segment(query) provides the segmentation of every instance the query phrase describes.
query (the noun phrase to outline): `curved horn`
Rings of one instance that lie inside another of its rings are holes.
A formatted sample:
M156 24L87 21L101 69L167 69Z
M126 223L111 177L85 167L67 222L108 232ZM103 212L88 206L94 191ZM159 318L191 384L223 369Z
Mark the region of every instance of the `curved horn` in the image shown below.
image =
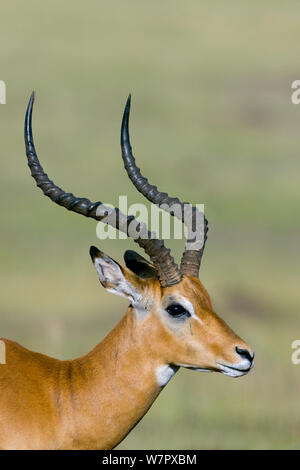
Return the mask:
M182 257L180 271L182 274L197 277L198 275L207 236L208 226L207 220L199 210L188 203L182 203L177 197L173 198L166 193L159 191L156 186L150 184L147 179L141 173L140 169L137 167L130 142L129 129L129 120L131 100L131 95L129 95L125 108L122 121L121 140L122 156L125 168L129 177L138 191L142 193L148 200L167 212L176 217L184 223L188 231L186 247ZM195 235L193 228L199 221L203 221L201 230L196 233L196 240L191 241ZM191 248L196 247L196 249Z
M169 286L178 283L181 279L178 268L170 254L170 250L165 247L163 241L156 238L154 234L148 231L147 227L143 224L139 222L132 216L127 216L121 212L118 208L111 209L104 205L100 201L93 203L89 199L76 197L71 193L67 193L52 182L44 171L37 156L34 144L32 129L32 115L34 100L34 93L32 93L26 112L24 133L26 152L29 167L38 187L54 202L70 210L99 221L101 221L106 218L105 222L121 231L125 233L143 248L150 258L157 271L160 282L163 287ZM134 238L130 233L137 234Z

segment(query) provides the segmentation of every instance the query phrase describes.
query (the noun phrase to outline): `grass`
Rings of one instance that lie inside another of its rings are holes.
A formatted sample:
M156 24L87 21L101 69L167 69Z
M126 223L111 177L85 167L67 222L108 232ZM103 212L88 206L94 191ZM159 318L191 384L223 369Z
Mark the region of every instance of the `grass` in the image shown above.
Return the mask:
M37 94L34 122L37 148L46 171L64 188L98 201L116 203L119 195L127 194L131 203L141 201L125 175L120 159L119 132L122 109L129 91L133 94L131 126L132 140L139 166L158 187L185 200L204 203L211 227L200 277L211 294L216 310L256 349L256 369L248 376L235 382L218 374L198 374L183 370L168 385L146 416L118 448L204 448L299 448L300 430L298 417L300 377L298 367L291 364L291 342L299 337L299 180L300 166L299 151L300 107L291 104L291 82L299 78L295 47L299 40L299 3L291 0L288 7L280 1L254 1L245 5L237 1L195 2L120 2L52 2L45 5L35 0L14 0L1 5L2 39L0 43L1 77L7 84L7 104L0 106L1 132L0 184L1 234L0 259L0 336L12 338L30 348L62 358L75 357L92 348L118 320L127 303L99 289L88 255L89 245L95 244L120 261L125 249L134 247L131 241L100 241L96 239L95 224L50 204L34 186L26 166L22 130L26 103L33 87ZM183 247L179 241L169 243L178 257Z

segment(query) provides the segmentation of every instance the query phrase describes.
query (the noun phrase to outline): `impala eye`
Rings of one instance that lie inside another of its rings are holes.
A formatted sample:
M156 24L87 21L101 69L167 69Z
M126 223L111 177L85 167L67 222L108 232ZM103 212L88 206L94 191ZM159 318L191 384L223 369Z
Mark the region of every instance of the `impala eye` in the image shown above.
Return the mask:
M186 318L191 316L189 312L183 307L179 304L175 303L167 307L166 310L171 316L177 318L181 318L186 317Z

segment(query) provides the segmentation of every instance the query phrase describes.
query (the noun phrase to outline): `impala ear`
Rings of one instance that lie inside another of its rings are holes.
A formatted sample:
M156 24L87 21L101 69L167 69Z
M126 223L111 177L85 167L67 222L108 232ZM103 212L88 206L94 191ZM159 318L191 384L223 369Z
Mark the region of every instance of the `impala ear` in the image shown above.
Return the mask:
M136 304L140 301L143 288L143 281L134 274L119 264L111 258L93 246L90 249L90 254L94 265L99 277L99 279L104 288L108 291L129 299L132 304Z
M136 252L131 250L127 250L124 254L124 260L127 267L133 272L140 277L145 279L150 278L158 277L157 271L152 264Z

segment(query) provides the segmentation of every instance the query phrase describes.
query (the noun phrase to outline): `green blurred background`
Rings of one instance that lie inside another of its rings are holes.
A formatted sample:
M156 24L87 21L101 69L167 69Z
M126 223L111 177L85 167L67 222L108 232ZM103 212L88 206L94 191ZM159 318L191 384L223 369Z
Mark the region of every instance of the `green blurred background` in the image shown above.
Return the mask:
M44 197L31 179L24 154L23 123L25 108L32 89L37 93L34 122L37 149L45 169L58 184L78 195L117 204L119 194L128 195L130 203L143 201L130 184L121 163L119 140L121 115L128 92L133 94L131 125L132 142L139 165L147 176L163 190L195 203L205 203L210 229L200 277L210 293L216 310L256 351L256 367L250 375L236 380L217 374L200 374L182 369L162 393L146 416L118 448L122 449L143 448L154 449L300 448L300 367L291 363L291 342L300 337L299 312L299 241L300 107L291 103L291 82L299 78L300 4L296 1L187 1L64 1L12 0L1 4L0 78L7 84L7 105L0 105L1 125L0 194L1 214L0 275L1 295L0 336L11 338L30 348L62 359L75 357L89 351L113 327L128 306L126 301L105 292L99 284L88 254L89 245L95 244L120 262L125 248L137 249L133 241L101 241L96 238L96 223L59 208ZM178 258L184 244L169 243Z

